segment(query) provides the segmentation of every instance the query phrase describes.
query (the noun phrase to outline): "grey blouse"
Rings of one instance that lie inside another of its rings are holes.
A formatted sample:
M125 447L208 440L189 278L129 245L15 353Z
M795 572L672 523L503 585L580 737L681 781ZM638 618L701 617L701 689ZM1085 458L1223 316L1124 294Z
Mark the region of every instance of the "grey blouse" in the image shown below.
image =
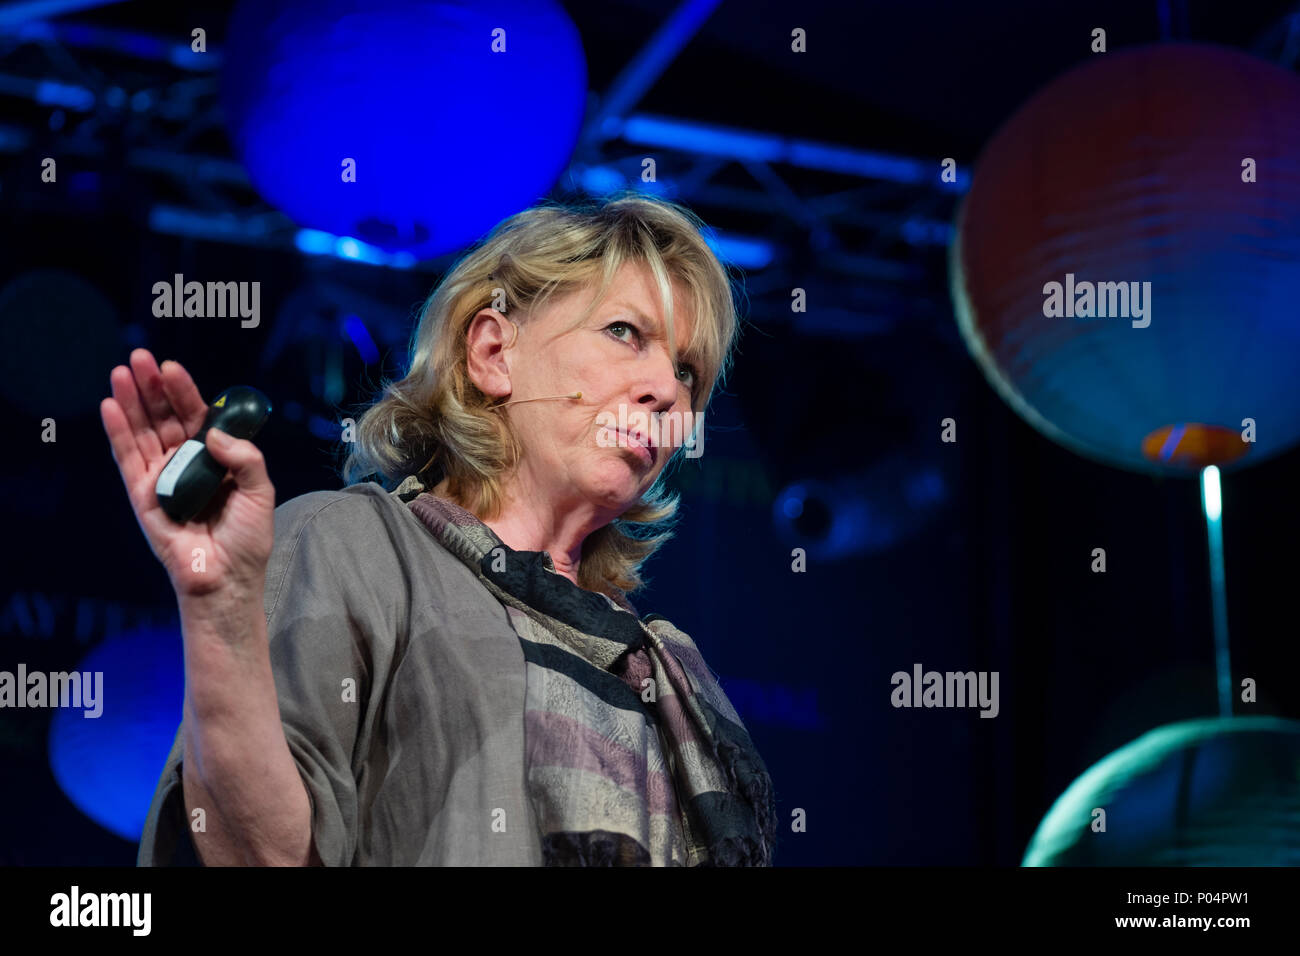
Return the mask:
M275 542L266 577L265 610L271 660L285 736L311 800L315 845L325 865L541 865L537 831L525 789L524 738L525 660L506 609L459 559L445 550L402 501L368 481L339 490L308 493L281 504L275 511ZM182 734L179 728L144 826L138 857L139 866L196 864L181 787Z

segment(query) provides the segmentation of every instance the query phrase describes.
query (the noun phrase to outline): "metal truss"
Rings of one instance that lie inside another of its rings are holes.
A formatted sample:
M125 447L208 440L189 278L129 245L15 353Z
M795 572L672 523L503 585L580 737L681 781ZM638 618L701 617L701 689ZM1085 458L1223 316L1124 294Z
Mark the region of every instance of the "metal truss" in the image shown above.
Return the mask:
M818 319L828 334L877 334L891 329L905 311L944 311L933 291L956 205L969 182L963 161L955 184L941 181L940 157L921 158L638 112L636 104L716 6L719 0L686 0L601 96L597 96L570 166L555 191L576 198L635 185L696 208L713 227L719 254L745 272L749 294L804 287L834 308L818 308ZM151 230L216 242L329 255L364 263L442 272L454 256L421 262L369 248L358 241L300 229L258 197L224 136L217 96L221 51L191 52L188 37L166 37L57 20L25 20L11 12L0 16L0 101L13 105L0 127L0 152L32 156L56 155L86 164L123 166L141 182ZM792 321L791 311L773 295L754 317ZM640 184L641 160L649 154L667 174L660 182ZM49 202L48 193L31 188L31 202Z

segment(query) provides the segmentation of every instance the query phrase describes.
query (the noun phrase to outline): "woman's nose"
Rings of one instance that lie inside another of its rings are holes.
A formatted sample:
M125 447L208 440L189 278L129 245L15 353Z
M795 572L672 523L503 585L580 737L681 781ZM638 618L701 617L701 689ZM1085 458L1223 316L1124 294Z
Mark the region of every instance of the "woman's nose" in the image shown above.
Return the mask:
M675 365L670 355L665 351L657 350L646 373L646 378L640 386L640 393L637 397L638 404L653 412L659 413L671 409L679 398L680 383Z

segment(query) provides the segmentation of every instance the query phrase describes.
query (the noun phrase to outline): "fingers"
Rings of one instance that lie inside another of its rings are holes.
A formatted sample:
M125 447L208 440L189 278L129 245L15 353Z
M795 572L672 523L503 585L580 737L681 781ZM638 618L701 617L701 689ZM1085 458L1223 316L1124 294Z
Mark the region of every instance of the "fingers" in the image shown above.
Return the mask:
M161 457L163 449L139 395L132 370L125 366L117 366L110 372L110 381L114 399L123 412L131 430L140 455L146 466L149 462Z
M118 466L129 495L146 469L130 424L125 413L118 402L112 398L104 398L100 406L101 418L109 441L114 460Z
M165 360L159 368L163 389L166 396L184 428L185 437L196 436L206 417L208 408L188 371L180 364L171 360Z
M239 488L237 481L229 472L224 477L207 504L190 520L206 521L222 514L229 499Z
M160 442L160 451L173 448L185 441L189 436L182 421L165 391L163 377L152 354L147 349L137 348L132 351L129 359L142 405Z
M206 436L206 447L219 464L229 469L238 488L242 491L254 494L269 492L271 487L263 455L259 448L251 441L235 438L216 428L210 428Z
M170 531L168 519L158 504L152 484L147 479L147 466L139 451L134 433L125 413L115 399L106 398L101 401L100 411L115 461L118 465L132 508L147 538L158 554L156 542L162 541Z

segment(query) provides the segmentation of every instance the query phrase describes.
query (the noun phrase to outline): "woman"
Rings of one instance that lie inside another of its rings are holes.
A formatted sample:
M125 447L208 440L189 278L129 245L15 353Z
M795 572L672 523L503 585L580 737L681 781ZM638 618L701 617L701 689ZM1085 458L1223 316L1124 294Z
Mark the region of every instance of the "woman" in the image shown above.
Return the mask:
M153 484L172 450L200 427L206 408L186 370L140 349L110 375L114 396L101 404L104 424L139 522L177 591L185 650L186 688L182 722L146 822L138 862L305 865L769 865L776 827L770 778L746 731L691 639L661 616L639 617L628 596L643 584L638 568L665 542L676 507L660 479L725 373L738 327L731 286L692 213L665 201L629 195L581 210L547 203L503 221L449 272L425 305L414 335L410 368L357 422L341 490L308 493L278 506L257 446L210 431L206 447L231 473L201 519L177 526L159 510Z

